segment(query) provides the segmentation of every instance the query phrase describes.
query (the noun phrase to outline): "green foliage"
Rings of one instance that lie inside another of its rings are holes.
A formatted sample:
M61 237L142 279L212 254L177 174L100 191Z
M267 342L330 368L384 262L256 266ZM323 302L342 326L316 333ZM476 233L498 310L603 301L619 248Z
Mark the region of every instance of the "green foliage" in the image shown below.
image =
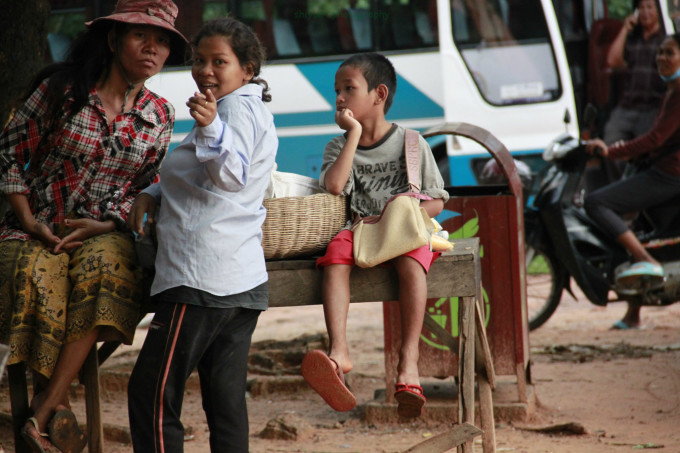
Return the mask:
M313 1L308 1L308 13L312 15L325 16L337 16L340 11L346 8L349 8L349 0L315 0ZM359 0L355 7L361 9L370 9L370 4L369 0Z
M632 10L633 0L608 0L607 3L608 12L608 16L611 18L623 20L626 17L631 14Z
M226 17L228 14L227 5L220 3L209 3L207 2L204 4L203 19L204 22L210 20L222 17Z
M49 16L48 23L48 33L57 33L66 35L72 39L73 39L81 32L85 30L84 22L86 21L84 9L81 11L69 11L61 13L56 13Z
M534 258L531 262L527 268L527 274L545 274L549 273L549 269L544 257L539 255Z

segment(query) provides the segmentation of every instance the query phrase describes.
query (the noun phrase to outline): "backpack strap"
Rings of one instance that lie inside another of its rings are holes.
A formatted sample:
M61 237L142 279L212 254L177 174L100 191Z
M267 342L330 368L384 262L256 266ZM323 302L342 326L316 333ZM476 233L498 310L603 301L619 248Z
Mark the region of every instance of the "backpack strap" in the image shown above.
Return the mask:
M420 193L421 186L419 154L419 134L417 131L410 129L405 129L405 137L404 141L405 151L405 157L407 176L408 181L411 191L416 193Z

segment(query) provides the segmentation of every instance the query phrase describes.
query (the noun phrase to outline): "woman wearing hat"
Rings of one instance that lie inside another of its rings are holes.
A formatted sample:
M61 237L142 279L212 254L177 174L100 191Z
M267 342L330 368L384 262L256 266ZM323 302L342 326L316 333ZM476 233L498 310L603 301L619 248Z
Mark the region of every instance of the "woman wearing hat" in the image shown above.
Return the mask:
M0 342L12 345L9 363L25 362L35 372L39 383L31 403L33 414L22 429L22 436L35 452L49 450L53 445L63 451L81 451L86 441L68 407L67 391L96 340L116 340L131 344L139 315L139 304L143 297L142 275L126 220L131 205L138 193L156 179L161 161L167 151L174 123L174 109L169 102L146 89L144 82L161 70L166 61L182 62L186 40L174 27L178 7L170 1L119 0L114 13L87 23L88 29L75 40L66 61L46 67L37 76L23 103L0 136L0 195L5 196L11 208L0 223Z

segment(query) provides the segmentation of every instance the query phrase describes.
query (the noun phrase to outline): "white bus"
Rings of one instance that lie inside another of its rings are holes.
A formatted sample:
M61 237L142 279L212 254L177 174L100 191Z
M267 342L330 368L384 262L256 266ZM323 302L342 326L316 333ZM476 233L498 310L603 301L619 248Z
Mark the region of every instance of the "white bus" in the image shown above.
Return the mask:
M180 11L177 27L190 37L205 20L230 13L251 26L262 40L269 55L262 76L270 84L273 101L268 104L274 116L280 145L277 160L278 170L318 177L325 143L342 132L334 122L334 73L343 59L356 52L377 51L389 57L398 73L398 84L394 103L387 119L420 130L445 122L468 122L487 129L501 141L517 159L528 161L531 168L541 164L540 154L549 141L566 130L578 135L582 107L592 96L587 83L592 64L588 57L592 25L616 11L618 22L632 10L632 0L214 0L177 1ZM475 185L479 171L489 157L484 149L465 139L434 137L429 141L447 185ZM85 20L111 11L113 0L51 0L50 44L55 59ZM149 87L171 101L177 110L172 147L179 143L194 125L184 102L196 90L188 66L169 67L147 82ZM667 31L672 29L668 8L678 0L665 0L659 5ZM573 120L566 126L565 113Z

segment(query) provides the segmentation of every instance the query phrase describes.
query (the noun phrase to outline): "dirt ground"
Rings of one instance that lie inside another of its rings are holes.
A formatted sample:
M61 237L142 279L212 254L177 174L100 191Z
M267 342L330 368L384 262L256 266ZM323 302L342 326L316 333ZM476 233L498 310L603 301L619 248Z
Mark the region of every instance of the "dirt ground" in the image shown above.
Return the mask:
M591 304L581 297L576 301L566 294L555 315L541 328L530 334L534 391L539 404L528 420L498 421L496 428L497 451L522 453L626 452L641 448L680 453L680 304L659 308L643 308L643 329L631 331L614 331L608 329L624 312L625 304L615 303L604 309ZM355 364L351 384L359 402L358 408L348 413L336 413L295 376L254 378L260 385L249 394L251 452L401 452L433 436L451 429L451 423L416 422L368 425L363 419L363 407L374 398L374 393L384 388L382 309L379 303L353 304L350 311L349 334ZM125 381L146 331L139 328L135 344L120 350L102 369L103 408L106 436L105 453L132 452L131 446L126 443L127 413L125 402ZM295 350L294 339L304 337L308 339L325 332L321 307L273 308L262 315L253 339L256 344L276 339L276 348ZM200 392L193 378L187 390L182 419L189 432L185 447L187 453L209 452L208 435L200 403ZM0 390L0 437L0 452L14 452L11 436L7 382L4 377ZM268 421L281 414L297 429L297 440L273 440L260 437ZM553 433L532 430L571 422L585 429L586 434L572 434L569 430ZM78 390L72 402L80 420L84 421L83 401ZM280 363L298 360L292 352L290 357L280 358ZM479 437L474 451L482 452ZM259 363L266 369L266 356Z

